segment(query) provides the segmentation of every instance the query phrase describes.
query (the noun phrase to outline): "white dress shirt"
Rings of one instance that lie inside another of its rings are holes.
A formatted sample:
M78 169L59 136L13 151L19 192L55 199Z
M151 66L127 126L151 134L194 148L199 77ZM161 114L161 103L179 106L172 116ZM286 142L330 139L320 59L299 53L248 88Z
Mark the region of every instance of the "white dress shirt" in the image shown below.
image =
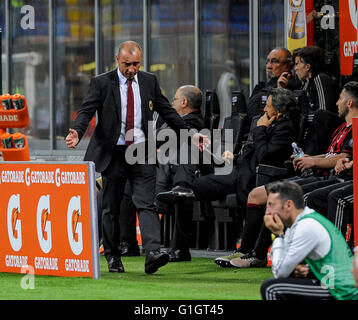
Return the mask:
M134 98L134 143L139 143L145 141L145 135L142 129L142 119L141 100L140 91L139 87L137 73L132 82L132 86ZM117 142L117 145L125 145L125 130L126 126L127 104L128 80L121 73L117 67L117 73L118 73L121 98L121 131L120 136Z

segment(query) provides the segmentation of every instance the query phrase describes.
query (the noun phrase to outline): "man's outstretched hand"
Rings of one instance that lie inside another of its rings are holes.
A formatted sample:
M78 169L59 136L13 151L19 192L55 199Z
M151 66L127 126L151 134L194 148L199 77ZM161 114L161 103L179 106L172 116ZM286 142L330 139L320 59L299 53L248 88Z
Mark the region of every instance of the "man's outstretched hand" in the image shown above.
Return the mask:
M79 141L78 134L76 130L70 128L69 131L69 133L65 139L66 143L68 148L75 148Z
M203 150L209 147L211 143L208 137L205 135L199 133L195 133L193 136L192 140L195 146L196 145L198 147L201 152L203 152Z

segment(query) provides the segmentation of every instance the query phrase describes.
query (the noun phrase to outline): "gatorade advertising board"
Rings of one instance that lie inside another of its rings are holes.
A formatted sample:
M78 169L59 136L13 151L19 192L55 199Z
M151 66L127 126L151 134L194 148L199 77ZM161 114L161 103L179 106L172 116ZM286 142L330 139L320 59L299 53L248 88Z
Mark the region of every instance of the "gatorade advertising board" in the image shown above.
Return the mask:
M0 227L2 231L0 235L0 272L29 273L36 275L45 275L87 277L100 278L98 242L97 206L95 184L95 170L93 162L73 162L69 163L51 162L0 162L0 192L1 196L0 209Z
M357 47L357 19L358 21L357 12L357 0L347 0L345 1L339 1L339 28L340 50L340 55L341 75L352 75L353 63L353 57L354 53L358 52Z

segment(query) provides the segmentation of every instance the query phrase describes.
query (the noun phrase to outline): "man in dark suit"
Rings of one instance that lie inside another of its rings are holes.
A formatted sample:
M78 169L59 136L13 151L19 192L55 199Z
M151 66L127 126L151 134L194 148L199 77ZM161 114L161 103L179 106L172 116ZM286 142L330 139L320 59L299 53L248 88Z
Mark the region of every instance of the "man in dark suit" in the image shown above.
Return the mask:
M175 220L173 235L169 252L169 262L187 261L191 261L191 255L189 249L191 237L191 227L193 212L193 203L179 203L175 205L175 208L171 205L157 201L159 212L175 212ZM177 112L187 124L200 131L205 128L205 122L201 114L202 96L202 92L197 87L190 85L186 85L179 88L175 93L172 104ZM178 153L174 155L175 159L169 159L169 163L165 164L159 164L157 171L156 193L164 192L170 190L173 186L173 178L177 170L180 156L182 149L178 145Z
M184 85L177 89L172 101L172 106L182 118L186 124L199 131L205 128L205 123L201 114L202 96L200 89L192 85ZM126 189L121 204L120 214L121 244L122 255L139 255L139 249L136 237L136 209L131 198L131 189L127 182ZM190 214L184 215L177 214L182 211L181 204L176 209L164 203L157 202L158 212L163 214L175 212L175 221L173 239L171 244L173 250L169 251L169 261L176 261L178 257L173 258L173 254L182 253L180 249L184 246L184 248L189 247L181 243L186 243L188 238L190 239L190 231L186 226L191 224L192 219ZM156 193L166 191L172 188L172 180L178 166L178 162L180 157L180 143L177 147L178 152L173 154L174 156L162 163L158 160L156 180ZM168 125L159 118L157 122L158 134L161 130L168 129ZM185 258L181 255L178 259L190 259L190 254L187 249ZM157 151L161 154L160 145ZM187 205L192 207L192 202ZM187 211L192 212L189 208Z
M132 41L126 41L120 45L116 58L119 68L92 78L88 92L78 113L73 127L66 138L66 143L69 148L75 148L86 131L89 122L97 112L98 119L96 127L88 146L84 159L95 163L97 172L101 173L103 181L103 196L102 233L104 249L104 254L108 262L109 272L125 272L121 260L121 253L117 242L119 238L118 217L119 213L118 200L122 197L126 181L130 181L133 194L133 201L138 210L143 245L146 252L145 271L148 274L154 273L168 262L168 254L160 251L160 222L154 206L155 174L155 166L148 161L148 152L153 153L149 148L156 148L148 143L151 126L148 122L153 119L153 112L156 111L178 134L181 129L191 129L170 105L166 97L162 95L160 87L155 75L139 71L142 57L140 45ZM201 150L210 143L206 136L190 131L193 143L197 145ZM133 152L134 143L139 156L142 150L147 150L140 160L133 164L129 163L129 151ZM147 148L140 149L141 144Z

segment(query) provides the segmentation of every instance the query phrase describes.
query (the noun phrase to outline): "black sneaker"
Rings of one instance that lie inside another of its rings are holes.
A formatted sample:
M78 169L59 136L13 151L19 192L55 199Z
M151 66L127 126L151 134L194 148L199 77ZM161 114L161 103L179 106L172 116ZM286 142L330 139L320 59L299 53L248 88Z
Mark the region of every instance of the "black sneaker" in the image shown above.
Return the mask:
M120 244L121 256L140 256L140 250L138 245L132 245L127 242L123 242Z
M171 250L168 252L169 256L169 262L178 262L187 261L191 261L191 255L189 250Z
M116 272L121 273L125 272L124 269L123 265L119 256L113 256L109 258L108 263L108 268L109 272Z
M153 250L146 254L145 265L145 273L150 274L154 273L161 267L167 264L169 260L169 256L168 253L164 252L160 252L160 250Z

